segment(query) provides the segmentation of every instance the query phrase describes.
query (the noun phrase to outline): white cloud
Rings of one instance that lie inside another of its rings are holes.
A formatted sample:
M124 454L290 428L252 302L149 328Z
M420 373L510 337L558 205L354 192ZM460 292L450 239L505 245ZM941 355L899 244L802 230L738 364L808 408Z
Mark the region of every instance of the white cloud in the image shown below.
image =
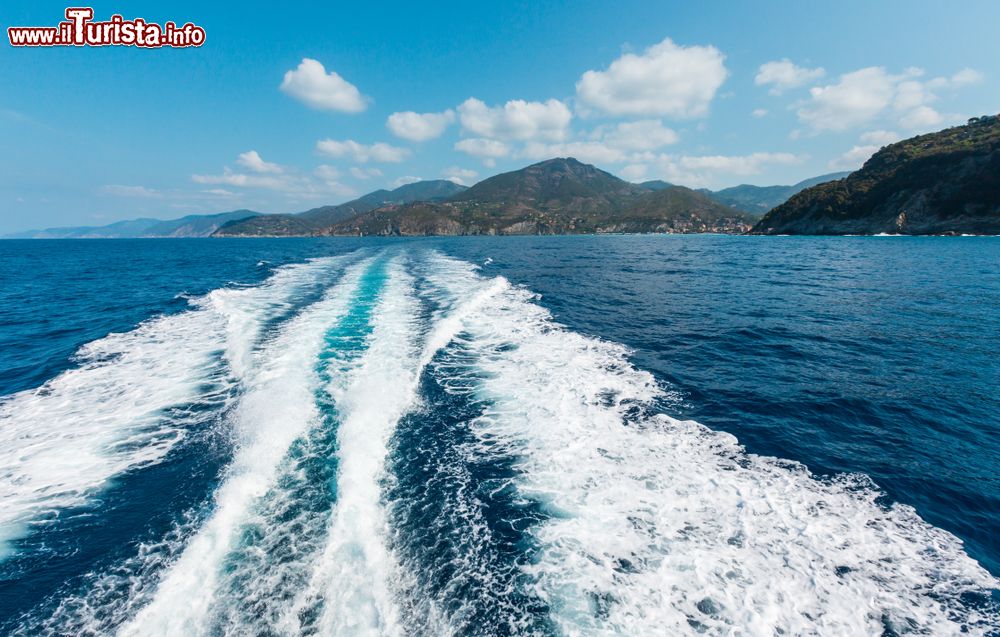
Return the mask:
M392 184L394 188L397 188L404 185L421 181L423 178L416 176L402 176L394 180Z
M202 191L208 194L224 197L232 197L236 195L236 193L225 189L219 188L214 188Z
M633 153L652 151L677 142L679 138L675 131L665 126L657 119L649 119L599 126L589 133L586 139L556 142L530 141L514 154L518 157L536 160L560 156L570 156L589 163L608 164L629 161Z
M945 121L946 117L931 107L927 106L920 106L900 116L899 122L903 127L913 130L928 130L941 127Z
M317 167L314 172L317 177L327 180L333 180L338 179L341 175L340 171L334 167L324 164Z
M837 83L822 87L815 87L810 90L811 99L797 111L799 118L816 130L844 130L868 122L883 111L892 101L896 91L896 80L881 67L869 67L842 75Z
M463 130L477 137L498 140L539 140L560 141L567 136L572 115L568 107L561 101L552 98L544 102L530 102L522 100L512 100L501 106L490 107L477 98L469 98L458 107L458 114Z
M314 109L356 113L364 111L369 100L361 94L357 88L334 71L327 72L322 63L314 59L304 58L298 67L285 73L280 89L284 92Z
M938 77L931 80L927 83L930 89L953 89L980 83L984 80L984 75L980 72L970 68L965 68L948 77Z
M905 80L898 83L896 87L896 92L893 102L894 109L899 112L905 112L919 107L936 98L925 86L924 83L914 80Z
M386 125L394 135L411 141L420 142L439 137L444 131L455 119L454 111L450 109L440 113L417 113L412 111L398 112L393 113L388 117Z
M353 140L337 140L327 139L316 142L317 151L323 154L334 157L348 157L359 163L365 163L369 161L388 163L398 163L406 159L411 154L408 149L394 146L381 142L368 145L361 144Z
M885 146L900 140L900 135L892 131L880 130L874 130L863 133L860 137L860 143L838 157L827 163L830 168L836 170L856 170L876 152Z
M105 185L100 190L105 194L126 197L149 198L158 198L163 195L160 191L142 186L136 185Z
M641 164L629 164L619 171L619 176L628 181L637 182L644 181L648 172L648 166Z
M478 138L462 139L454 145L455 149L469 155L483 159L489 159L491 160L508 156L511 151L510 147L503 142L497 140Z
M193 182L206 185L227 186L243 189L263 189L282 193L289 197L313 198L331 195L354 195L354 190L337 181L341 173L334 168L326 165L319 165L312 174L301 174L291 169L264 162L257 153L251 152L239 154L236 162L250 170L242 173L225 166L221 174L195 174L191 176ZM204 191L215 195L234 194L224 189L217 188Z
M382 171L377 168L363 168L355 166L350 169L350 174L357 179L366 180L375 177L379 177L383 176Z
M769 111L767 109L759 108L752 111L751 115L755 118L762 118L768 115Z
M478 174L476 171L453 166L443 171L442 176L451 181L458 184L467 186L473 184Z
M644 176L651 171L653 177L690 187L717 187L722 185L731 184L734 180L760 174L772 166L791 165L803 162L807 157L786 153L757 152L748 155L736 156L713 155L707 156L677 155L663 154L642 158L646 160L628 167L628 174L634 178L638 175Z
M249 169L254 172L261 173L280 173L284 170L277 164L264 161L257 151L252 150L239 154L236 162L244 167Z
M855 145L848 151L827 163L832 170L848 170L852 171L860 168L862 164L881 148L879 145Z
M252 187L278 190L282 190L288 182L281 177L242 173L236 172L226 167L221 175L208 175L198 174L192 175L192 180L196 183L210 185L225 185L243 187Z
M604 164L625 162L627 158L626 152L597 141L575 141L570 142L550 144L535 142L527 143L517 156L535 160L549 159L555 157L572 157L586 163Z
M922 81L923 69L909 67L901 75L890 75L883 67L869 67L842 75L837 83L810 89L810 100L798 105L798 117L815 131L842 131L869 123L878 118L884 119L889 125L898 126L911 130L930 130L941 126L949 121L958 121L959 116L941 114L930 105L938 99L935 90L954 89L981 81L982 75L971 69L964 69L951 76Z
M893 131L879 130L868 131L859 136L862 143L881 146L889 145L898 141L903 138L899 134Z
M618 125L598 127L591 136L614 148L625 150L653 150L679 142L679 137L675 131L662 125L662 121L655 119L618 123Z
M771 61L761 65L755 77L755 84L759 86L770 86L769 93L779 95L785 90L805 85L824 76L826 71L822 68L809 68L798 66L786 58L778 61Z
M788 153L780 153L758 152L749 155L735 156L714 155L710 156L680 156L676 161L678 165L688 169L717 171L737 175L751 175L759 173L768 164L793 164L801 161L801 157Z
M668 38L639 54L627 53L615 60L603 71L590 70L584 73L576 85L577 96L583 105L608 114L617 115L652 115L685 118L699 117L707 114L709 105L728 74L724 64L725 56L713 46L678 46Z

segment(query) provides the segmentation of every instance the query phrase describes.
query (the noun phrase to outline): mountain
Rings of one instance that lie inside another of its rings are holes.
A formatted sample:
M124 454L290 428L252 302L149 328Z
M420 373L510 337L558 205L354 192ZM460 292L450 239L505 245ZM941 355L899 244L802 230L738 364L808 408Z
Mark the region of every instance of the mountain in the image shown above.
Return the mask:
M3 236L6 238L157 238L206 237L211 235L219 228L227 223L261 214L250 210L238 210L229 212L207 215L190 215L174 220L161 220L149 218L122 221L102 226L61 227L27 231Z
M743 232L753 223L750 216L728 208L691 189L674 186L654 190L629 183L595 167L570 158L556 158L487 179L444 201L383 206L340 222L327 229L325 233L338 235L453 235L498 234L557 234L631 232Z
M645 181L638 184L637 185L642 188L653 191L660 190L674 186L668 182L661 180L648 180L650 181Z
M466 191L467 187L448 180L424 180L403 185L390 192L392 200L398 203L404 203L414 201L434 201L443 200Z
M738 210L760 215L788 200L792 196L805 189L821 183L845 178L849 173L845 172L838 172L807 179L791 186L758 186L745 184L716 191L700 190L717 201Z
M382 189L367 194L343 204L319 207L295 214L266 215L231 223L220 228L213 236L305 236L323 234L327 228L342 221L385 205L407 203L415 201L437 201L460 193L467 188L447 180L431 180L410 183L390 191Z
M143 236L150 237L206 237L211 235L220 227L229 222L250 218L260 215L260 213L244 209L230 212L211 215L190 215L174 220L160 222L144 231Z
M796 190L840 175L826 175L791 186L739 186L720 191L694 190L656 180L633 184L574 158L556 158L483 180L470 188L445 180L418 181L390 190L380 189L339 205L322 206L294 214L262 214L247 210L211 215L193 215L174 220L139 219L98 227L58 228L22 233L10 237L73 238L303 236L344 235L560 234L571 233L715 232L740 233L750 228L755 218L754 212Z
M535 164L519 170L501 174L482 181L449 200L456 202L476 202L482 205L495 205L506 209L531 210L543 215L560 215L620 208L623 203L644 194L646 190L636 185L620 179L591 165L582 163L573 158L556 158Z
M752 230L759 234L1000 234L1000 115L970 119L967 124L920 136L889 145L874 154L861 168L844 179L814 186L803 191L768 213Z

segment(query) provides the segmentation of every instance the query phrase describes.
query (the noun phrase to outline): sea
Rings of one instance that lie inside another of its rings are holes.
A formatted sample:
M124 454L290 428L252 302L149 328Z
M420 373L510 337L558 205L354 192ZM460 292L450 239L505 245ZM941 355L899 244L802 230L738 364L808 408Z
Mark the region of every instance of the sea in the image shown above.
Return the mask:
M1000 624L1000 237L783 237L653 235L532 237L70 240L0 241L0 635L595 635L998 635Z

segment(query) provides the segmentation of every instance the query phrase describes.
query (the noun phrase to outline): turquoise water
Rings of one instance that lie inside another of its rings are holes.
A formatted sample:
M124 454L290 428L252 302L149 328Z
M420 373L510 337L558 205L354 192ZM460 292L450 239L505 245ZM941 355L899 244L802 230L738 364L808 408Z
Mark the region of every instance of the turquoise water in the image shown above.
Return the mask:
M0 632L14 634L631 634L755 632L795 634L991 634L998 629L995 576L1000 574L1000 356L1000 240L993 238L828 238L685 236L372 239L0 241L0 499Z

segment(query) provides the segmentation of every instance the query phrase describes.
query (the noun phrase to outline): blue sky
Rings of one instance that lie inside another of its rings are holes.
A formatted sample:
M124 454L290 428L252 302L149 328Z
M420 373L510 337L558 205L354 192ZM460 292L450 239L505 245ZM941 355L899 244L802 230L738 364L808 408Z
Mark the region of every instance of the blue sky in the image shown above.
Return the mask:
M1000 21L1000 3L987 0L948 6L937 2L641 2L281 3L279 12L266 3L242 2L237 9L201 2L132 2L93 2L96 20L116 13L153 22L195 22L208 32L204 47L187 49L0 47L0 232L60 225L93 225L142 216L165 218L246 208L269 212L301 211L414 179L450 178L468 183L550 157L572 155L631 180L660 179L696 187L790 183L826 172L855 168L879 145L1000 109L1000 66L995 31ZM0 9L1 26L56 25L67 5L40 0L7 0Z

